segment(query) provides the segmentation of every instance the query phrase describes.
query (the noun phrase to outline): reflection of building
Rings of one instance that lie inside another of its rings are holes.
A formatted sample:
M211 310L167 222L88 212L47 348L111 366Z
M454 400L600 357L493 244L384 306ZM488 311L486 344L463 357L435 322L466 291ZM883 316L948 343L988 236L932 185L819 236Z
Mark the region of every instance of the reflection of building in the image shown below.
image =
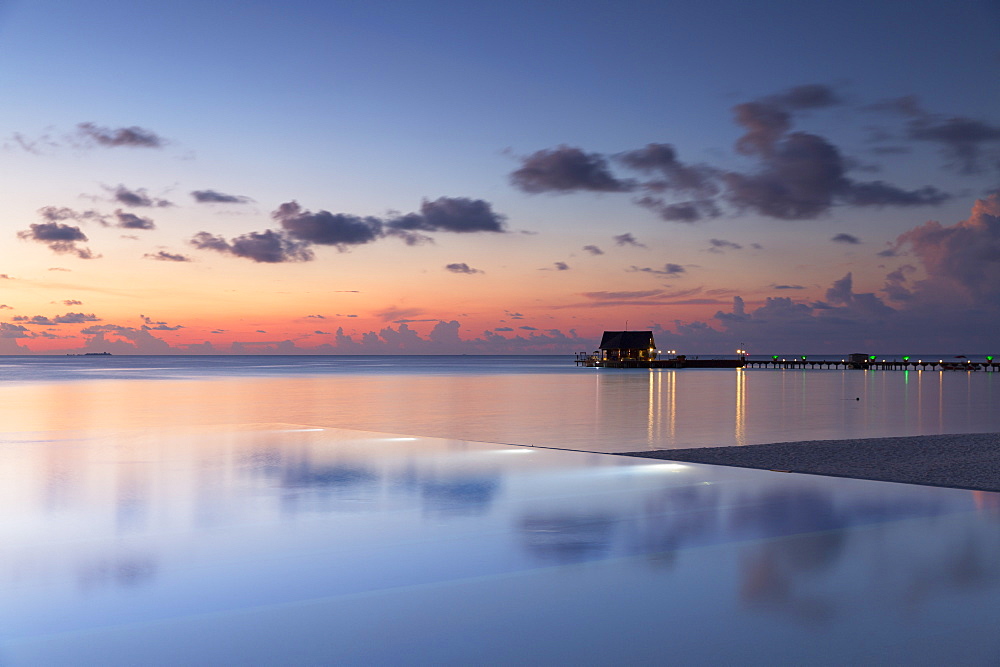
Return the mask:
M605 331L600 345L601 357L603 361L620 361L627 360L648 361L656 359L657 353L653 336L651 331Z

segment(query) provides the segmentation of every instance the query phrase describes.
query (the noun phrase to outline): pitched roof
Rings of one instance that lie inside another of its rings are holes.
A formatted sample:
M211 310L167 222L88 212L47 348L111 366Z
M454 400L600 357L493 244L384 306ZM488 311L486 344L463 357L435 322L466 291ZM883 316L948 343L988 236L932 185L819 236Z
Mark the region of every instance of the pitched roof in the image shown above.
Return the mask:
M603 335L599 349L646 349L655 348L652 331L605 331Z

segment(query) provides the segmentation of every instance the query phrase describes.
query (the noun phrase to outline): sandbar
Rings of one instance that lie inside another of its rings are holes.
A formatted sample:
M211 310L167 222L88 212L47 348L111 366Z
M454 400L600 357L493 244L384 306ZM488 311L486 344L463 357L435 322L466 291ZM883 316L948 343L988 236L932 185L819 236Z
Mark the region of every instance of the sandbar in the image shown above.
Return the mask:
M803 441L752 445L628 452L621 455L791 472L1000 492L1000 433L971 433L841 440Z

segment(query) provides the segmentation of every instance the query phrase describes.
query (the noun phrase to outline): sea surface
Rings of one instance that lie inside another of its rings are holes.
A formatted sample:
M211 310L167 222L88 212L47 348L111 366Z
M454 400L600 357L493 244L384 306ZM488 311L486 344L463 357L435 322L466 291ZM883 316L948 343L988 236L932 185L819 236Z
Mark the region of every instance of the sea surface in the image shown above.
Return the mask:
M589 451L612 452L813 440L1000 431L1000 372L731 369L591 369L574 367L572 356L66 356L0 357L0 437L8 439L43 438L46 432L108 433L137 428L222 426L236 429L261 424L287 424L303 427L335 427L389 433Z

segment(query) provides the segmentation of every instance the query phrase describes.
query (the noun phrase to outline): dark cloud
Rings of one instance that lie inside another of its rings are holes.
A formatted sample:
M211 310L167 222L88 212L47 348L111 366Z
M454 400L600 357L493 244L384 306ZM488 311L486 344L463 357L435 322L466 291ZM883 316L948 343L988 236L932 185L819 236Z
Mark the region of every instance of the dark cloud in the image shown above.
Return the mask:
M150 218L142 217L120 210L113 212L116 220L115 226L120 228L150 230L155 229L155 223Z
M802 290L806 288L800 285L772 285L773 289L780 290Z
M305 316L308 318L322 319L326 319L327 318L323 315L319 314L312 314Z
M220 236L213 235L207 232L199 232L188 243L199 249L213 250L225 254L246 258L259 263L301 262L314 260L314 255L307 243L291 238L285 234L267 229L263 232L252 232L236 237L229 241Z
M627 271L634 272L641 272L659 275L676 276L687 271L682 265L671 263L665 264L663 269L656 269L648 267L643 267L631 266Z
M69 312L67 313L53 318L53 322L63 324L71 324L89 322L95 322L100 321L101 318L96 317L93 313L88 314L82 313Z
M737 243L722 239L713 238L709 240L710 246L708 250L710 252L717 253L721 253L727 250L739 250L743 249L743 246Z
M232 195L221 193L211 189L207 190L197 190L190 193L197 203L214 203L241 204L250 203L254 200L245 196Z
M724 178L727 186L726 199L738 209L750 210L769 217L792 220L813 219L826 212L838 202L859 206L923 206L940 204L950 198L948 194L929 186L909 191L879 181L866 183L854 181L845 176L845 163L838 149L820 136L795 131L762 147L752 141L749 145L760 159L762 168L754 173L728 172Z
M863 206L933 206L948 200L951 195L929 185L911 191L883 181L863 182L848 177L851 170L871 171L878 168L842 155L838 147L819 135L793 130L794 120L804 112L839 105L842 101L831 87L820 84L806 84L766 97L736 105L733 109L735 122L745 130L734 146L737 152L758 161L755 169L748 171L726 171L706 165L682 164L671 144L657 143L613 156L621 166L657 177L644 183L616 178L609 170L605 157L566 146L537 152L524 160L524 167L510 175L514 186L529 192L569 192L579 190L626 192L642 188L648 192L634 201L666 221L692 223L722 215L724 202L738 212L751 212L764 216L789 220L815 219L838 205ZM911 138L943 142L967 167L979 159L981 143L1000 140L1000 128L962 118L931 122L922 116L911 120ZM662 193L690 197L683 201L667 200Z
M65 306L82 306L84 301L78 301L75 299L64 299L62 303Z
M690 194L702 199L714 196L718 193L717 170L703 165L685 165L678 160L674 147L669 144L658 144L650 143L645 148L622 153L616 156L617 160L631 169L647 173L657 173L660 179L641 184L646 189L660 192L667 191Z
M16 322L23 322L38 326L54 326L57 324L49 318L45 316L35 315L37 316L15 316L11 319Z
M565 271L570 269L569 265L565 262L559 261L554 263L555 269L558 271Z
M604 253L598 246L594 245L585 245L582 249L587 252L594 256L599 255L603 255Z
M383 223L376 218L368 217L364 218L345 214L335 214L322 210L315 213L305 210L295 201L282 204L272 215L278 221L290 237L306 243L335 246L343 252L347 246L369 243L381 237Z
M108 224L106 216L94 210L78 211L65 207L48 206L38 209L38 213L41 218L47 222L57 222L67 220L72 220L78 222L83 222L94 221L106 226Z
M152 131L136 126L115 129L100 127L91 122L84 122L77 125L79 134L101 146L110 147L129 147L160 148L165 144L165 140Z
M857 237L853 235L846 233L838 233L830 239L832 242L853 245L862 244L861 240Z
M85 242L89 240L79 227L67 225L56 222L30 224L30 229L19 231L17 234L20 239L34 241L45 244L53 251L59 254L73 254L82 259L92 259L99 256L93 254L91 250L77 245L78 242Z
M0 304L0 310L5 309L9 309L13 310L13 307L6 304Z
M619 235L614 236L613 239L618 246L632 246L645 248L647 246L640 242L630 233L624 233Z
M153 330L170 331L178 330L184 328L182 325L174 325L172 326L163 321L155 321L151 318L145 315L139 314L144 323L140 329L147 331Z
M142 256L145 258L159 261L182 262L188 262L192 261L190 258L182 254L176 254L161 250L155 253L147 253Z
M545 192L566 193L577 191L608 192L627 192L635 189L636 184L631 181L618 179L611 174L606 158L596 153L586 153L578 148L563 145L551 150L540 150L522 159L522 167L510 174L510 180L514 187L528 193L541 193Z
M972 174L984 171L982 156L985 145L1000 141L1000 126L988 124L982 121L961 117L940 118L934 117L924 117L911 120L907 134L911 139L936 143L941 147L944 154L961 173Z
M144 188L139 188L134 190L127 188L123 185L119 185L114 188L107 188L113 195L114 200L121 204L126 206L139 208L144 207L169 207L173 206L172 202L162 199L151 197Z
M980 120L959 116L949 116L931 113L924 109L916 96L910 95L883 101L866 108L870 110L887 112L906 118L906 135L909 140L928 142L938 145L952 167L965 174L979 173L985 170L984 153L989 144L1000 142L1000 127ZM995 164L998 156L993 154L990 161Z
M373 314L384 321L389 321L414 318L423 314L424 310L416 308L403 308L392 307L373 313Z
M692 223L707 218L718 217L722 213L712 200L698 200L673 203L667 203L663 198L648 196L635 199L635 204L656 212L659 217L667 221Z
M537 328L532 326L525 325L523 326L517 327L522 330L533 331L537 331L538 329Z
M465 263L452 263L445 266L446 270L454 273L467 274L472 274L483 273L483 271L471 267Z
M513 332L514 330L513 328L509 327L497 327L493 330L499 332Z
M386 225L392 230L407 232L414 231L442 231L458 233L487 232L505 232L505 217L494 212L487 201L464 198L441 197L433 201L424 200L419 213L412 213L387 221Z

